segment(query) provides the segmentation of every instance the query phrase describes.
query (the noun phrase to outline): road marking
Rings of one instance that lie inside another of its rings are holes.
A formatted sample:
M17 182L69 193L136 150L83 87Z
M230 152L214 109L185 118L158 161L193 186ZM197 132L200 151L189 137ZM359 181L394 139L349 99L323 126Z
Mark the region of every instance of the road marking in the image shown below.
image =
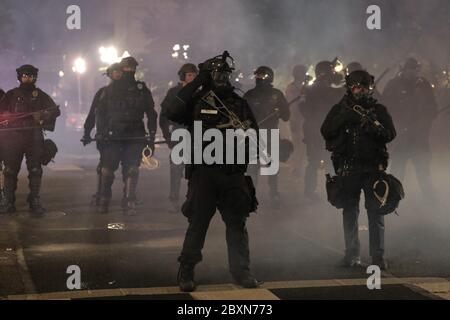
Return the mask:
M367 279L333 279L329 280L308 280L290 281L270 282L264 283L259 289L243 289L233 284L223 284L198 286L197 290L190 295L195 299L219 299L223 300L246 299L269 300L280 299L268 290L270 289L301 288L313 288L336 287L362 285L366 284ZM182 294L178 287L172 286L170 287L136 288L93 290L86 290L20 295L9 295L6 299L13 300L46 300L98 298L149 295ZM432 278L434 277L422 278L383 278L383 284L409 285L417 287L445 299L450 299L450 293L446 292L430 292L436 288L446 289L450 282L442 278Z
M47 166L47 168L52 171L58 172L63 171L83 171L85 170L80 167L72 164L52 164Z
M25 291L32 294L37 292L35 284L32 279L32 277L27 264L26 261L23 249L18 238L18 225L14 218L9 222L10 228L12 231L12 235L14 242L16 246L17 261L20 267L19 273L23 283Z

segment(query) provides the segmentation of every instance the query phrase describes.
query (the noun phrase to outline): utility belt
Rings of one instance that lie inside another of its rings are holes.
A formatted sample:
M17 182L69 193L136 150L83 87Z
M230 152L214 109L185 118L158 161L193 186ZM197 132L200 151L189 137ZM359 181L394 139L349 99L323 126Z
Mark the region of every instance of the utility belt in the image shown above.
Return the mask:
M387 165L382 161L378 161L375 159L368 163L366 159L358 159L352 158L348 159L342 158L337 155L333 155L332 158L333 165L338 176L351 176L361 174L371 173L385 170Z

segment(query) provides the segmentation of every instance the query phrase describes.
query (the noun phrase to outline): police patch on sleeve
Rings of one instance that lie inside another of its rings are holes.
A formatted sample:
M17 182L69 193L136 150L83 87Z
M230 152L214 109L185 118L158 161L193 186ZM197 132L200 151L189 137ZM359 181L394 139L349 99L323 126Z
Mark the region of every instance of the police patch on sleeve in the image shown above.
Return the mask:
M32 97L35 98L37 98L39 94L38 90L34 90L32 93Z
M138 83L137 86L138 89L141 90L145 87L144 86L142 83Z

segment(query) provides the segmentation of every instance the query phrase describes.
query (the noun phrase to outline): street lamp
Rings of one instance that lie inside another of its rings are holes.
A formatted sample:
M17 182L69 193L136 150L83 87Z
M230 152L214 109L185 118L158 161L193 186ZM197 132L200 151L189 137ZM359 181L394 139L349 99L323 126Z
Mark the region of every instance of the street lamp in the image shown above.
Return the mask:
M81 56L74 61L72 68L72 71L77 74L78 94L78 113L81 113L82 100L81 89L81 75L85 73L87 69L86 62Z
M86 62L83 58L79 57L74 61L72 69L73 71L74 72L78 74L83 74L87 71Z
M130 55L128 51L124 51L124 52L120 57L118 51L114 46L105 47L103 46L99 48L100 60L105 64L109 65L120 62L123 58L131 56Z

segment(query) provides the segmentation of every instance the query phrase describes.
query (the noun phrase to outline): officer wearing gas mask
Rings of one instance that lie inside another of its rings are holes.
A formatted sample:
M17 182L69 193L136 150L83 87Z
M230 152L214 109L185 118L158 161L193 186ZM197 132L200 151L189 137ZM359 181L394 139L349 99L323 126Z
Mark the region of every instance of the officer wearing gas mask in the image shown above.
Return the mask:
M84 124L84 134L82 140L84 147L92 142L91 135L91 131L94 129L96 121L96 115L100 102L104 97L106 88L109 86L117 86L118 81L123 76L122 67L119 63L115 63L110 66L106 69L106 74L111 80L110 85L100 88L95 95L90 109L87 117ZM96 206L100 206L100 200L102 181L102 176L101 172L102 166L102 141L97 141L97 148L100 154L99 163L97 167L97 191L92 197L91 205ZM125 182L125 176L124 178L124 184Z
M290 116L290 111L284 94L279 90L273 87L274 73L270 67L264 66L259 66L254 73L256 85L254 88L246 92L243 98L247 100L251 109L257 120L259 128L268 130L275 129L279 129L279 120L288 121ZM270 195L273 207L278 208L280 205L280 197L278 187L278 175L270 175L268 179L270 191ZM258 175L252 172L252 176L256 184ZM250 171L256 171L257 166L251 166Z
M135 74L138 63L133 57L123 58L121 63L122 75L119 80L114 81L111 85L107 86L99 98L96 116L96 140L101 142L102 155L101 160L100 203L98 208L100 213L107 213L112 195L112 185L114 181L114 174L121 162L122 164L125 184L122 205L124 215L136 215L136 194L142 154L146 142L153 151L156 128L157 114L154 108L154 103L151 92L143 82L135 81ZM147 134L144 122L145 114L147 118Z
M372 98L374 80L372 76L365 71L354 71L346 77L346 84L347 92L340 102L332 107L321 127L321 132L326 142L327 150L332 151L332 161L337 176L342 177L343 199L343 220L346 252L343 264L347 266L357 266L361 265L360 254L360 245L358 237L358 221L360 194L362 189L365 195L369 224L370 254L372 258L372 264L378 265L382 269L386 269L386 263L384 259L384 217L380 210L381 206L374 197L374 183L378 176L383 175L388 165L388 155L386 144L392 141L397 135L390 115L385 107Z
M17 69L17 78L20 83L19 87L13 89L7 92L0 104L0 111L7 120L2 127L8 131L3 133L4 139L3 143L5 168L4 173L4 197L1 210L5 213L12 213L16 212L15 201L15 193L17 186L17 179L24 156L27 164L30 192L27 198L32 216L41 217L46 212L41 204L40 193L42 178L42 164L47 164L43 160L46 156L44 137L44 131L54 131L56 119L60 114L59 108L54 102L50 96L36 86L39 70L31 65L23 65Z
M316 79L312 85L306 88L304 98L299 104L300 111L304 119L303 128L304 142L306 146L306 151L307 165L305 171L305 186L304 193L306 198L311 201L318 201L319 199L316 190L317 186L318 172L321 166L328 166L326 158L324 145L319 133L321 124L325 115L329 112L331 106L337 103L343 94L343 89L333 87L332 84L337 84L341 81L342 77L335 72L333 63L328 61L322 61L317 64L315 68Z
M383 101L392 107L392 114L395 122L398 128L398 138L394 147L395 152L395 156L392 160L392 170L401 180L404 177L407 163L410 159L415 168L418 183L425 200L432 204L436 204L436 198L433 183L432 185L430 168L432 155L430 148L430 134L433 122L437 114L438 106L435 98L435 94L431 85L424 77L420 76L421 66L417 60L413 58L409 58L403 65L399 74L394 78L388 82L383 91Z
M182 208L183 214L188 218L189 226L187 230L181 254L179 258L180 266L178 280L181 291L195 291L194 272L194 266L202 260L202 250L209 223L218 208L226 225L226 238L228 249L229 269L235 281L246 288L253 288L260 285L250 271L249 243L246 222L250 212L255 211L256 201L252 182L244 175L247 169L247 164L222 164L215 162L209 165L202 160L202 164L190 164L186 166L186 176L188 180L188 192L186 201ZM194 121L202 121L202 131L209 129L219 129L225 138L225 128L235 129L233 123L242 128L247 126L257 131L257 123L247 102L235 93L230 83L230 76L233 70L233 60L226 51L224 54L208 60L199 66L200 73L193 81L182 88L174 102L169 105L166 111L168 119L187 127L192 134L194 130ZM202 151L209 143L203 141Z
M169 148L172 149L174 144L171 140L171 135L173 131L180 128L184 128L184 126L169 120L166 114L167 110L174 101L180 90L189 83L193 81L198 74L198 69L194 64L188 63L182 66L178 72L179 80L180 80L177 86L170 88L161 104L161 110L159 124L164 138L168 143ZM180 187L184 169L184 164L175 164L170 157L170 188L169 199L173 206L173 211L176 212L180 211L179 200Z

